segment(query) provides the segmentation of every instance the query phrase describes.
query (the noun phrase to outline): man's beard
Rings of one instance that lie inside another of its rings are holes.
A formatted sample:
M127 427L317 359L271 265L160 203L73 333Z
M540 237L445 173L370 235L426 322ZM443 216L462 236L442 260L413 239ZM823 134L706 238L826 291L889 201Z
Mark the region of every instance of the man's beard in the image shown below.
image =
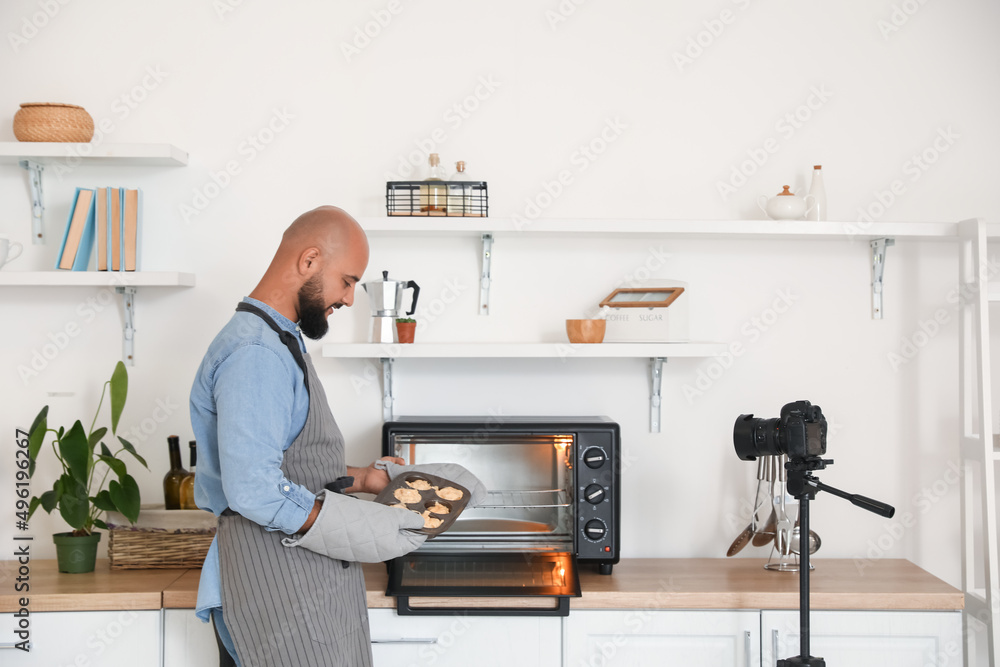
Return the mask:
M305 282L298 292L298 303L299 327L303 335L316 341L326 335L329 329L326 312L329 306L322 301L323 284L317 275Z

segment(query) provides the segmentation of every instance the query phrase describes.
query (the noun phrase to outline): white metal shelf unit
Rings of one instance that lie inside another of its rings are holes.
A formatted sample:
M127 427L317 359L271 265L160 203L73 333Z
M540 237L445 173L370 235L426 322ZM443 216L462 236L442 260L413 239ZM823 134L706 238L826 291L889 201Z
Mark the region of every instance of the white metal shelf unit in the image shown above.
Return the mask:
M991 378L990 324L989 302L998 300L989 285L988 242L990 238L1000 238L1000 227L972 219L960 223L959 282L964 294L971 295L961 301L959 340L960 451L963 467L961 478L961 524L963 539L962 577L965 596L964 633L966 640L966 664L972 664L973 650L982 650L973 640L976 631L969 623L973 617L986 626L986 640L989 665L997 664L997 640L1000 635L1000 574L998 568L997 518L995 465L1000 459L995 443ZM979 486L979 523L976 522L976 482ZM983 586L978 585L975 575L980 567L983 574ZM977 527L980 533L980 550L976 549L975 539Z
M196 284L194 273L172 272L124 272L102 271L4 271L0 273L0 287L113 287L118 294L122 295L123 305L123 359L128 365L133 366L135 357L134 346L135 335L134 316L135 299L138 288L161 287L192 287Z
M131 144L24 142L0 142L0 164L18 165L27 170L32 202L32 238L34 244L41 244L45 242L43 220L44 204L42 175L47 165L60 165L68 169L84 162L95 165L166 166L185 166L188 161L188 153L170 144Z
M356 344L348 343L323 345L322 357L379 359L382 366L383 391L382 404L384 421L390 421L394 416L395 397L393 386L394 361L398 358L549 358L572 359L621 358L648 358L650 379L650 432L660 432L662 402L661 387L663 364L671 357L699 358L724 355L726 350L725 343L692 342L688 343L618 343L586 344L556 343L480 343Z
M623 237L662 236L683 239L734 239L863 240L869 244L871 261L872 319L882 319L883 272L887 248L897 240L922 239L956 239L959 223L915 222L892 222L866 223L827 221L797 221L741 220L730 221L692 220L545 219L533 221L509 218L450 218L393 216L378 218L363 218L359 221L371 237L409 236L473 236L481 239L481 265L479 314L488 316L490 294L493 278L491 264L497 242L506 237L555 237L569 235L580 237Z

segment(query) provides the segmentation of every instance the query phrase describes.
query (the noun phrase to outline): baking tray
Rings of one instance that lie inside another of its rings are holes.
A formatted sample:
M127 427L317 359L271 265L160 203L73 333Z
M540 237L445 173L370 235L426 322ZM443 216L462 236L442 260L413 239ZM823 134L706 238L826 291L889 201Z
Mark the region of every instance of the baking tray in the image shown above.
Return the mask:
M422 514L436 501L449 508L449 513L441 514L431 512L430 516L441 519L442 523L437 528L423 528L416 531L432 538L447 530L454 522L468 504L470 497L470 493L468 489L461 485L436 475L422 472L409 472L397 476L376 496L375 501L387 505L395 505L400 503L395 494L396 489L405 489L418 490L421 500L405 504L409 510ZM437 491L449 487L462 491L462 495L459 499L451 500L440 497ZM431 485L431 489L423 490L415 489L408 483L423 479Z

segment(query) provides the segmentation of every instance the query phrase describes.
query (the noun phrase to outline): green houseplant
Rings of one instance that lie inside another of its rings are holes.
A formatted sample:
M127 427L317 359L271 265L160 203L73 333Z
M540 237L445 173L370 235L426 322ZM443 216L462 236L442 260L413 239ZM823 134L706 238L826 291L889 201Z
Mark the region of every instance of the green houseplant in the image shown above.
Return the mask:
M50 514L55 508L73 531L52 535L56 546L60 572L93 572L100 534L94 531L94 527L108 529L101 516L104 511L118 511L134 523L138 517L140 506L140 492L135 479L128 474L126 463L118 456L126 451L148 470L148 465L129 442L116 433L127 395L128 379L125 365L119 360L110 379L104 383L99 403L88 432L78 419L68 428L49 429L47 404L37 415L29 432L29 478L34 475L38 457L48 434L55 434L51 441L53 453L62 468L62 473L55 482L52 489L32 498L29 507L29 518L39 506ZM122 446L113 452L103 440L109 431L107 427L95 428L107 393L110 405L110 432ZM113 472L116 478L109 481L107 476Z
M395 322L397 333L399 343L413 343L416 325L416 320L412 318L397 318Z

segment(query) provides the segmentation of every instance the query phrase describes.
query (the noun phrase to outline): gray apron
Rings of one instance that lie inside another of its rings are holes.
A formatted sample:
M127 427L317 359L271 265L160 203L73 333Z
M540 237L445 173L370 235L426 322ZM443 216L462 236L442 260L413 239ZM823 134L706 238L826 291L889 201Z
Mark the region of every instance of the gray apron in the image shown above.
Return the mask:
M372 657L364 581L361 565L331 559L308 550L282 546L283 531L266 531L264 527L227 509L219 518L218 535L224 620L233 638L242 667L371 667ZM309 355L302 355L293 337L294 355L303 359L310 397L306 423L284 455L281 469L287 479L315 491L346 474L343 437L335 421Z

